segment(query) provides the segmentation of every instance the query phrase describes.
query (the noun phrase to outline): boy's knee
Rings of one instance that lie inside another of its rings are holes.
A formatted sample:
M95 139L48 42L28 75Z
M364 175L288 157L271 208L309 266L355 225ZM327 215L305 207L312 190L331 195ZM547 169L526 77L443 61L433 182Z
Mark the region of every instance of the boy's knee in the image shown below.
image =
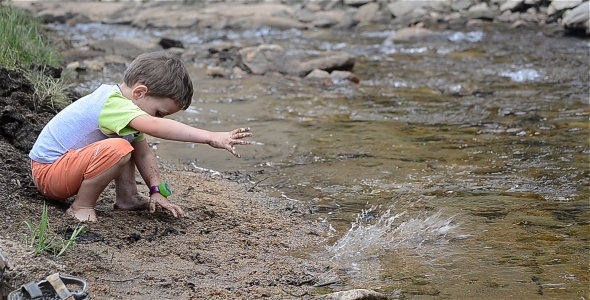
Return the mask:
M120 163L126 163L130 161L131 159L131 153L129 153L125 155L121 158Z
M114 148L119 149L132 151L133 149L132 145L126 140L122 138L111 138L104 140L104 144L105 143Z

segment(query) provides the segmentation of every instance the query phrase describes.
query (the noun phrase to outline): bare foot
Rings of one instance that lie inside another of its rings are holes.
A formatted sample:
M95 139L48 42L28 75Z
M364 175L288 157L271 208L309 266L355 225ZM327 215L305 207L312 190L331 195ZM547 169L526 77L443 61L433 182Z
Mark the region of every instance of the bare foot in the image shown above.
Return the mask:
M138 193L129 198L117 197L114 206L114 210L127 210L131 211L136 210L147 210L149 206L149 202L150 198L144 195Z
M66 211L67 215L76 219L81 222L97 222L98 220L95 212L93 208L82 208L75 210L71 207Z

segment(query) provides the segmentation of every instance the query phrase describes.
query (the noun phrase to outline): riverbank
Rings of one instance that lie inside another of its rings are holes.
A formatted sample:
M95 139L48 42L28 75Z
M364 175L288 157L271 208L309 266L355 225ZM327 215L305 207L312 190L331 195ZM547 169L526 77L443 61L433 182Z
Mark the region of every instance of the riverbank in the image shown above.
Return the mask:
M2 114L0 145L0 165L2 169L0 184L2 215L0 219L0 250L8 259L10 269L5 273L0 289L0 297L5 298L9 292L30 281L38 281L55 272L60 272L84 278L90 282L90 298L95 299L238 299L255 298L286 299L293 298L290 294L311 297L313 285L332 284L341 281L328 263L310 259L305 255L296 254L302 249L320 249L327 238L325 228L311 219L308 204L284 199L273 199L258 191L253 183L246 180L228 180L229 175L191 172L163 165L162 175L176 190L172 201L182 206L187 214L187 218L175 219L161 210L152 215L146 212L122 212L113 210L114 186L110 186L102 195L97 208L99 223L86 225L86 232L80 235L75 246L70 247L63 256L57 257L49 253L34 254L33 249L24 242L30 233L24 223L39 224L44 204L48 204L51 233L68 238L75 226L64 214L71 200L63 203L49 201L37 192L30 177L28 150L45 123L54 115L50 112L34 106L34 91L26 80L16 72L0 68L0 110ZM138 177L140 188L146 188Z

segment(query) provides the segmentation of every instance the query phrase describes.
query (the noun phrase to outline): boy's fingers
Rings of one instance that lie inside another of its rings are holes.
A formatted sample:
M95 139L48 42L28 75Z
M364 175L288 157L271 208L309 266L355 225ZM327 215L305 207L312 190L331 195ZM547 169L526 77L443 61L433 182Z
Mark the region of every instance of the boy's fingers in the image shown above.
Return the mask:
M160 206L165 209L169 211L173 214L174 217L176 217L175 209L174 209L173 205L169 203L167 204L160 203Z
M185 215L183 211L180 207L181 206L175 205L176 213L178 214L175 216L180 217L185 217Z
M231 134L241 133L245 132L249 132L250 130L250 128L248 127L244 128L242 128L236 129L232 131L231 130Z
M177 210L179 217L185 217L185 214L183 210L178 206L177 205Z
M228 151L238 158L242 158L241 157L235 150L231 145L230 147L226 148Z
M238 133L232 134L232 138L237 139L239 139L247 137L251 137L252 135L253 134L248 132L244 132L242 133Z

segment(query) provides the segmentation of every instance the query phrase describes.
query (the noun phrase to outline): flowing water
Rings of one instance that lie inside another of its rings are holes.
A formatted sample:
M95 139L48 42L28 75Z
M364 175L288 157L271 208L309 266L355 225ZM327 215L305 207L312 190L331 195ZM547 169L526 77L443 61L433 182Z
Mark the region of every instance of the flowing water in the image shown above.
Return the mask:
M278 42L293 56L308 60L327 51L346 51L359 57L353 71L362 80L359 85L341 82L329 87L290 77L254 76L242 79L207 78L201 59L190 68L196 88L193 107L172 117L187 124L212 130L228 130L246 125L252 128L256 145L237 148L243 157L240 161L228 153L205 146L150 139L159 158L193 168L222 173L251 186L267 188L276 196L312 202L313 216L330 227L332 235L325 250L311 254L332 261L343 274L343 284L330 286L335 289L368 288L382 291L395 298L420 299L589 299L590 197L589 59L590 41L573 37L550 37L535 29L507 31L493 27L444 32L447 39L399 44L382 44L392 30L383 27L354 32L277 30L184 32L180 31L142 31L131 28L92 24L57 28L78 41L114 35L180 38L188 48L206 54L205 44L223 39L247 45ZM119 70L107 70L97 77L82 76L83 88L92 89L102 81L120 81Z

